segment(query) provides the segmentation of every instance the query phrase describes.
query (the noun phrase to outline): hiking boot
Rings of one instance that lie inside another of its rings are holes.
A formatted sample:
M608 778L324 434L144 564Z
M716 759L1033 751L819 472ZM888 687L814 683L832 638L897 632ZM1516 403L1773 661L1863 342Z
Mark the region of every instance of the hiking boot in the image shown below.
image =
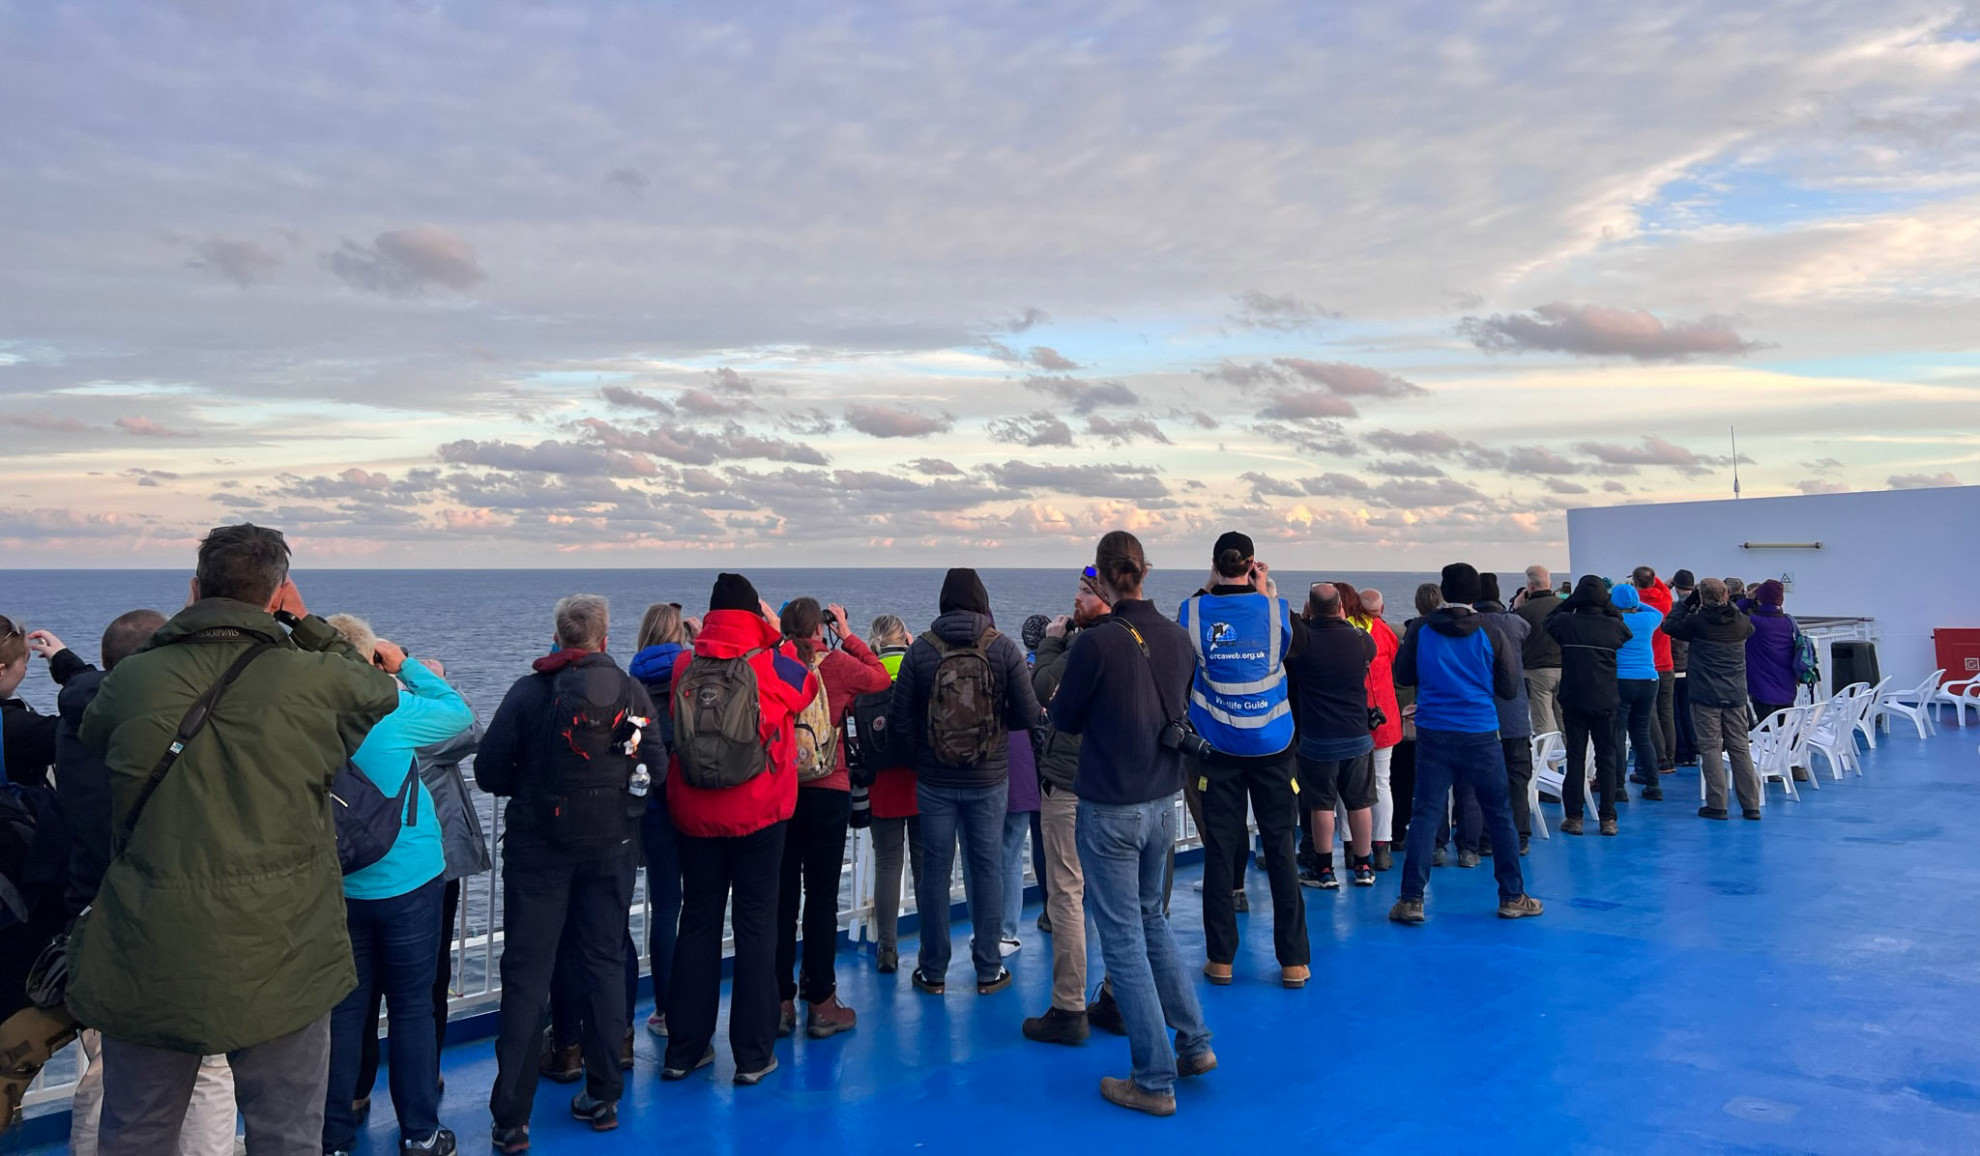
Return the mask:
M1762 818L1761 811L1757 808L1742 808L1742 815L1745 820L1754 821L1758 821Z
M1088 1004L1085 1013L1088 1024L1093 1028L1123 1036L1127 1035L1124 1019L1109 987L1103 982L1093 1002Z
M779 1063L774 1053L769 1056L766 1066L748 1071L738 1070L733 1079L733 1083L738 1086L754 1086L759 1084L778 1069Z
M1432 861L1432 867L1442 867L1446 865L1447 861L1447 852L1445 846L1436 846L1433 852Z
M1664 797L1661 786L1653 784L1644 787L1640 794L1641 798L1648 801L1662 801Z
M445 1128L438 1128L433 1135L424 1142L402 1139L399 1150L404 1153L430 1154L430 1156L454 1156L458 1149L456 1136L452 1131Z
M1481 857L1477 852L1460 849L1457 862L1458 867L1468 869L1477 867L1481 861Z
M1601 836L1614 836L1618 834L1618 821L1615 819L1601 819L1599 828Z
M1178 1056L1177 1061L1178 1076L1182 1078L1200 1077L1218 1068L1218 1060L1214 1052L1207 1049L1189 1056Z
M583 1077L584 1071L580 1045L574 1044L564 1047L557 1046L551 1033L547 1031L544 1036L543 1050L539 1060L539 1072L542 1077L560 1083L571 1083Z
M1578 816L1570 816L1563 819L1560 828L1563 834L1578 836L1583 835L1583 819Z
M491 1144L496 1153L513 1154L527 1151L530 1147L530 1132L527 1124L510 1127L494 1126L491 1131Z
M915 988L927 994L939 996L945 994L945 980L928 976L920 968L916 968L911 977L911 982Z
M668 1081L677 1081L686 1079L695 1071L713 1064L716 1056L712 1043L691 1067L664 1066L661 1072L661 1079Z
M1173 1093L1161 1095L1142 1089L1130 1079L1103 1077L1100 1082L1101 1095L1109 1101L1119 1106L1162 1117L1171 1116L1175 1113L1176 1105Z
M856 1012L841 1002L835 994L826 1000L809 1004L807 1015L807 1036L812 1039L823 1039L854 1028L857 1022Z
M795 1030L797 1018L794 1001L788 999L781 1001L779 1022L776 1035L778 1039L789 1038Z
M1090 1035L1088 1016L1085 1012L1073 1012L1050 1006L1042 1016L1028 1018L1023 1021L1022 1032L1026 1038L1034 1041L1074 1046L1083 1044Z
M1426 920L1423 900L1399 899L1392 907L1389 913L1389 920L1405 924L1423 924Z
M1502 901L1498 908L1498 916L1503 919L1515 919L1540 916L1544 909L1540 901L1528 895L1522 895L1514 899Z
M1371 887L1376 883L1374 870L1370 858L1363 858L1353 866L1353 881L1355 886L1362 887Z
M634 1029L629 1027L624 1035L620 1057L620 1066L622 1070L632 1070L636 1064L635 1041L636 1037Z
M985 996L997 993L1010 986L1013 980L1012 973L1006 968L1000 968L997 976L987 981L979 980L977 984L977 995Z
M1719 807L1701 806L1697 812L1698 816L1709 819L1724 821L1730 816L1727 808Z
M876 971L881 974L894 974L898 972L899 956L897 948L883 947L876 950Z
M1647 778L1638 773L1632 772L1627 776L1628 782L1635 784L1646 786L1654 785L1653 780Z
M1250 909L1247 895L1245 890L1241 888L1234 891L1233 896L1233 902L1235 913L1248 913Z
M1282 967L1282 984L1284 988L1297 990L1306 986L1311 974L1309 965L1293 965Z
M571 1102L571 1111L574 1118L588 1122L594 1132L614 1131L618 1127L617 1102L594 1099L588 1092L580 1092Z
M1389 844L1377 842L1373 851L1372 860L1374 869L1379 872L1385 872L1393 869L1393 857Z
M1232 964L1228 963L1206 962L1203 969L1204 976L1212 985L1227 986L1232 983L1233 975Z

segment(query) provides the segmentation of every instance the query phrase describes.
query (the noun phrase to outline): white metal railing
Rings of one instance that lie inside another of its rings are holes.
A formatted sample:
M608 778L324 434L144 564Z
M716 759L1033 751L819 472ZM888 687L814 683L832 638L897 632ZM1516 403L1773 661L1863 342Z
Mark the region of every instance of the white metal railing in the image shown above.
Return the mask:
M450 1019L485 1012L500 1003L500 983L502 844L502 806L493 806L489 829L492 869L464 879L450 953ZM856 943L877 940L872 889L876 878L870 829L852 830L842 875L842 901L836 926ZM25 1109L69 1099L82 1072L81 1048L73 1044L54 1059L25 1096ZM644 962L645 927L649 914L643 873L630 910L630 928ZM1201 837L1179 795L1174 804L1177 814L1177 850L1200 847ZM915 912L913 872L903 871L902 916ZM952 876L951 902L962 898L960 856ZM1023 857L1026 884L1037 883L1029 853ZM725 936L724 955L733 951L732 937Z

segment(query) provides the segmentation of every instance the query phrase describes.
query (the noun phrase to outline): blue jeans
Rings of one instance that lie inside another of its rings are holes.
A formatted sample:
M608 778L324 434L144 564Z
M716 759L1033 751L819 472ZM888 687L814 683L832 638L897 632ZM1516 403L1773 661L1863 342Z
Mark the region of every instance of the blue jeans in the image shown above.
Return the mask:
M1620 705L1616 715L1617 749L1620 753L1626 738L1634 754L1634 767L1637 781L1645 785L1656 785L1660 783L1659 757L1654 730L1659 684L1657 679L1619 679Z
M1007 784L970 788L933 787L924 781L917 784L917 803L920 815L921 858L916 867L915 887L921 927L919 965L924 975L939 981L945 976L950 962L950 885L959 837L962 849L965 891L972 928L972 956L979 983L995 980L1002 970L997 933L1003 906L1002 837L1008 801Z
M1484 831L1492 841L1494 870L1502 902L1520 897L1525 891L1509 797L1509 783L1503 747L1497 732L1470 733L1419 728L1415 758L1414 798L1400 898L1422 901L1431 869L1431 854L1448 796L1454 785L1470 786L1483 816Z
M425 1141L438 1129L439 1071L432 992L438 967L444 882L438 878L401 896L376 900L346 899L347 921L359 983L332 1011L330 1057L322 1143L326 1151L353 1147L359 1122L352 1108L373 984L381 984L390 1009L389 1070L391 1096L402 1139Z
M1174 838L1173 797L1132 805L1107 805L1080 801L1075 831L1085 888L1086 906L1099 936L1107 978L1128 1031L1134 1084L1156 1094L1171 1094L1177 1075L1177 1055L1192 1056L1208 1051L1210 1036L1191 981L1163 910L1164 879ZM1173 1049L1166 1029L1176 1030Z
M1037 812L1007 812L1004 824L1001 853L1002 885L1002 902L1000 926L1001 939L1017 941L1024 896L1023 878L1025 838L1037 816Z

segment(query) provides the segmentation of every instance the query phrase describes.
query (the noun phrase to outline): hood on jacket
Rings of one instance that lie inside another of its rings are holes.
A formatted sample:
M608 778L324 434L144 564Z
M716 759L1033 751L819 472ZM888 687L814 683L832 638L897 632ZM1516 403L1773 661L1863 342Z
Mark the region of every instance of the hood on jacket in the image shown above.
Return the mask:
M1608 586L1601 577L1594 575L1584 575L1577 583L1572 593L1562 604L1561 609L1570 613L1584 611L1611 614L1616 614L1615 607Z
M968 611L987 617L991 612L989 597L986 589L976 571L968 568L953 568L948 571L941 591L938 607L944 617L952 611Z
M931 625L931 630L946 642L960 645L974 643L993 622L988 614L964 609L945 610Z
M578 648L567 648L539 658L532 663L532 669L540 673L553 673L570 666L574 666L595 655L602 655L600 651Z
M1634 611L1644 605L1636 587L1629 583L1619 583L1609 591L1610 600L1615 607L1626 614Z
M1504 603L1494 600L1482 600L1473 604L1473 609L1481 614L1508 613Z
M732 610L713 610L705 617L703 628L693 644L693 653L715 658L734 658L754 649L777 649L783 638L780 628L755 611Z
M668 642L646 647L639 651L632 660L629 669L631 676L644 682L666 682L671 680L677 658L687 648L677 643Z
M1426 616L1425 627L1441 634L1453 637L1466 637L1478 631L1484 624L1482 617L1467 607L1455 605L1446 605Z

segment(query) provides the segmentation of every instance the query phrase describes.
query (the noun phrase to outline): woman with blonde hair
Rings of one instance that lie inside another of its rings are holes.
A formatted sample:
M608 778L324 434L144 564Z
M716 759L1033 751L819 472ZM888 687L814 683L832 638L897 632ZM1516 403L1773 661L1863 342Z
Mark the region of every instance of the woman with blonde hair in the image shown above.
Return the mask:
M649 791L641 832L649 902L647 942L655 1010L647 1021L648 1031L657 1037L667 1038L665 1017L682 901L682 882L674 829L668 810L664 782L656 782ZM690 622L677 602L655 602L644 612L636 639L638 648L628 672L646 687L656 707L655 728L669 751L674 742L674 718L668 705L677 658L691 646ZM664 779L667 761L661 759L656 771Z
M898 967L897 927L906 855L918 864L920 856L920 838L915 773L910 765L878 769L870 793L876 872L874 911L877 938L876 967L882 973L895 973ZM892 678L896 676L913 639L902 619L891 614L878 615L869 627L868 645Z

